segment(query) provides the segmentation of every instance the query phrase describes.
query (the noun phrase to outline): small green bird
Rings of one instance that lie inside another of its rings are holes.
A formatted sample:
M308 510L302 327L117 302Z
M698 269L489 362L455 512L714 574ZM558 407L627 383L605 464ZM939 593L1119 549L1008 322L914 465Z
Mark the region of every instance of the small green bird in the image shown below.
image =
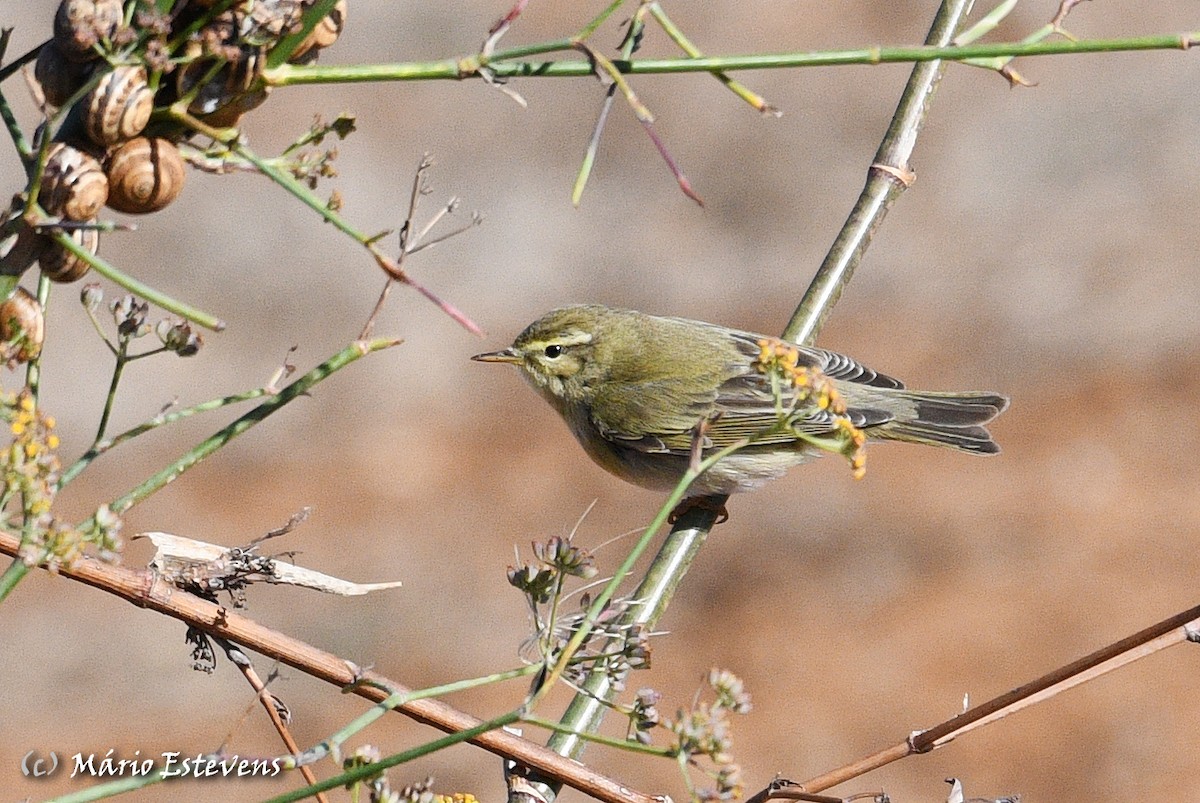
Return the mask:
M717 462L691 485L689 496L724 494L750 490L827 450L854 454L864 438L903 441L948 447L982 455L1000 451L984 426L1008 406L1007 397L987 392L926 392L906 390L901 382L872 370L843 355L815 347L793 346L772 338L702 322L593 305L576 305L553 310L527 327L507 349L473 356L476 361L514 364L563 418L590 458L623 480L654 490L673 489L689 465L695 443L706 453L750 437L750 444Z

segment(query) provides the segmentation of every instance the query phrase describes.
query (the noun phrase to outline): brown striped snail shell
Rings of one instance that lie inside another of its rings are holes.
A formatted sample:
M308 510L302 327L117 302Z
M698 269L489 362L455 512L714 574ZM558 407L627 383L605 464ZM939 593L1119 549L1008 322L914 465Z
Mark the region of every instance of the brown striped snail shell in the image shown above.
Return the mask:
M139 137L122 144L107 156L105 168L109 182L108 206L118 211L134 214L150 213L161 209L178 197L185 182L186 174L183 161L176 146L166 139Z
M57 10L54 22L54 40L62 54L73 61L88 61L98 56L92 48L103 39L111 38L123 20L123 5L121 0L62 0Z
M14 201L0 227L0 275L19 276L32 266L41 256L49 242L46 237L38 233L23 219L24 209L24 201L22 196L15 196Z
M100 145L112 145L136 136L146 127L153 109L154 96L147 83L146 70L140 66L119 66L106 74L84 100L84 124L89 138Z
M90 268L90 264L65 248L61 243L51 240L39 258L42 272L54 282L67 283L75 281L87 273ZM65 231L71 238L86 251L92 254L97 254L99 242L99 231L94 228L76 228Z
M245 33L246 37L254 41L275 41L299 26L305 4L300 0L256 0L249 12L248 29Z
M188 108L191 113L201 118L210 125L222 127L235 125L242 114L260 105L265 101L269 88L256 85L265 64L265 47L244 47L237 49L238 57L228 62L198 90ZM189 64L178 73L177 86L180 96L189 93L194 87L196 82L203 79L213 66L211 59L201 58Z
M307 63L315 60L319 50L330 46L335 43L344 27L348 8L347 0L338 0L331 12L317 23L288 59L293 63Z
M44 317L42 307L35 297L22 287L17 287L7 299L0 303L0 342L6 346L10 343L19 343L14 353L9 354L10 359L24 363L36 358L40 354L44 338Z
M68 144L59 142L52 145L43 174L39 195L40 204L53 215L60 215L70 220L85 221L95 217L107 201L109 183L99 161L90 155Z
M70 61L52 39L43 45L38 54L34 69L34 75L42 89L46 102L55 107L61 107L86 81L91 69L91 65Z

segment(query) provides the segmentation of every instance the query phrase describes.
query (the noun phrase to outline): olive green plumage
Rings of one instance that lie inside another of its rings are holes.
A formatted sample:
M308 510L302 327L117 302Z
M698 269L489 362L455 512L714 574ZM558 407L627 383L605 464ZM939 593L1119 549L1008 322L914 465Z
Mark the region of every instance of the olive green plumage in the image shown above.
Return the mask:
M768 376L756 366L765 337L702 322L592 305L577 305L554 310L528 326L506 350L475 356L476 361L513 363L565 420L586 451L599 465L631 483L658 490L673 488L686 468L697 424L706 420L704 449L719 448L769 429L779 421L778 399ZM984 426L1006 408L1008 399L993 393L951 393L908 391L900 382L836 353L813 347L798 347L799 365L819 372L830 379L845 405L845 416L871 439L895 440L950 447L982 455L999 451ZM727 493L751 489L822 452L789 430L778 430L717 463L692 486L691 495ZM814 437L835 435L836 415L812 402L798 406L788 421L791 427Z

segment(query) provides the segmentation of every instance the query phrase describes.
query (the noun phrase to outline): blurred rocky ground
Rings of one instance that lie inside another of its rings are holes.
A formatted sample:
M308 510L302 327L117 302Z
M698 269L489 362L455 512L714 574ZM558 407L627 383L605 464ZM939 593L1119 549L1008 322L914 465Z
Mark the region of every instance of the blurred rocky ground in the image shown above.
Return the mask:
M1200 201L1195 56L1174 51L1025 59L1017 67L1037 87L1016 89L981 69L950 67L913 163L919 180L894 209L820 340L918 388L1003 390L1014 402L993 429L1005 452L992 460L887 444L870 449L867 478L855 483L841 461L824 460L731 505L663 622L650 670L630 682L663 690L668 711L688 702L711 665L740 674L754 697L754 712L736 722L736 750L752 790L779 774L800 780L882 747L1044 672L1197 602L1198 404ZM708 76L638 77L634 86L657 117L656 128L707 203L703 210L683 197L627 107L617 103L581 209L568 196L602 96L593 79L513 81L528 109L475 81L280 89L244 127L251 147L277 153L320 114L357 113L359 131L337 147L345 215L369 231L401 222L415 165L426 150L437 158L425 215L453 194L487 222L411 261L412 274L468 312L490 333L479 341L413 293L398 287L378 327L406 343L337 375L128 514L126 531L162 530L230 545L244 544L309 505L314 517L285 541L303 564L358 581L403 579L404 589L351 600L268 586L251 590L251 616L417 688L512 667L528 626L523 602L504 580L515 546L568 531L593 501L576 538L591 546L648 523L661 497L622 484L588 462L561 423L512 373L467 361L468 355L502 345L542 311L567 302L597 301L773 332L781 329L857 193L908 70L904 65L755 72L739 76L785 112L763 119ZM367 255L261 177L191 174L182 200L129 233L106 236L102 253L132 274L231 323L195 358L140 361L126 372L113 427L123 430L177 397L185 404L263 384L292 345L304 370L356 337L382 283ZM281 750L244 681L223 661L214 677L191 671L181 625L38 571L0 607L0 777L13 799L79 789L79 782L26 783L16 769L25 751L233 751L264 756ZM836 791L886 790L897 803L944 800L948 776L961 777L970 796L1021 792L1025 801L1197 799L1195 654L1182 646ZM936 2L751 2L666 5L690 38L713 55L920 42ZM353 0L348 29L323 64L416 61L472 53L507 4L460 0L424 4ZM111 358L75 302L76 288L55 288L46 349L43 404L58 417L68 459L89 445L109 381ZM237 413L228 410L144 437L100 460L60 500L64 513L80 517L128 488ZM1194 30L1194 7L1154 0L1137 4L1081 4L1068 21L1075 36L1102 37ZM291 707L300 744L314 744L363 709L361 703L287 669L273 687ZM391 773L398 785L433 774L442 788L502 800L499 762L463 746ZM505 44L560 38L578 29L601 5L531 3ZM586 760L643 790L685 797L674 765L591 748ZM14 28L9 54L22 53L47 37L55 3L1 0L0 23ZM262 799L292 781L155 787L135 800ZM392 753L433 734L391 716L361 737ZM523 696L519 683L453 698L480 716L507 710ZM998 34L1017 39L1052 17L1056 3L1028 0ZM0 161L0 185L17 192L23 175L11 150ZM3 86L27 126L34 113L18 79ZM599 551L600 565L614 568L628 539ZM658 34L647 36L646 55L672 53ZM149 549L134 543L124 560L143 566Z

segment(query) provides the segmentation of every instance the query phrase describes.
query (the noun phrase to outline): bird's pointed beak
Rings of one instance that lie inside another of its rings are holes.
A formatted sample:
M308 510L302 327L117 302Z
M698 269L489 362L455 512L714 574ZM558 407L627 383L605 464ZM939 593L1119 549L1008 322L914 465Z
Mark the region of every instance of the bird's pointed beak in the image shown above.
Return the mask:
M482 362L501 363L520 364L522 360L521 356L510 347L503 350L493 352L478 354L471 357L472 360Z

